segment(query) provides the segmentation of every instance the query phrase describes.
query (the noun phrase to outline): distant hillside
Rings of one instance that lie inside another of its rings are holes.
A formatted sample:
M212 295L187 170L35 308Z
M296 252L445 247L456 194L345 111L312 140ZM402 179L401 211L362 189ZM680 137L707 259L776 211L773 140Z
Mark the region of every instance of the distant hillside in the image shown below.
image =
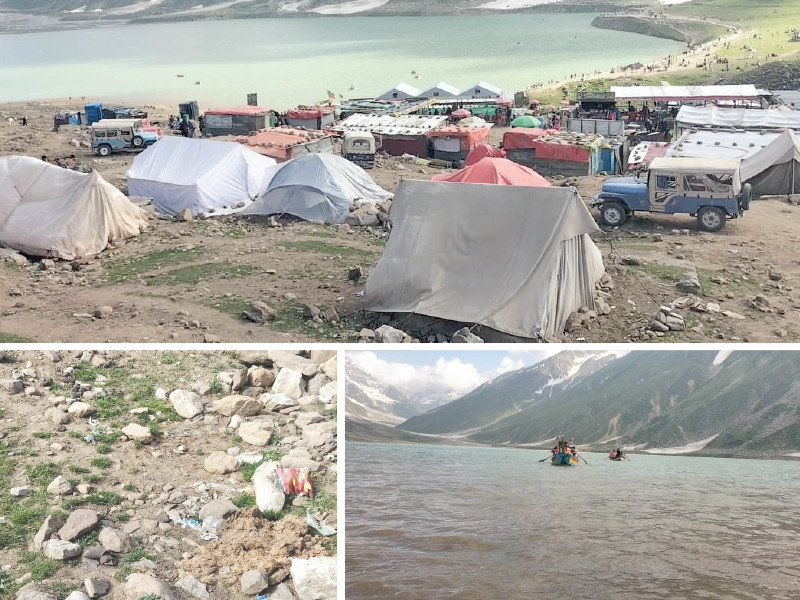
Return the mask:
M398 443L423 443L430 444L450 442L447 440L433 436L426 436L405 432L389 426L352 417L348 415L345 420L346 441L375 442Z
M520 8L497 6L489 0L378 0L360 3L346 0L241 0L234 2L227 0L127 0L0 0L0 10L54 16L70 21L107 20L129 20L133 22L208 19L362 14L390 16L433 15L445 15L484 12L494 13L514 11L537 12L608 12L630 7L632 3L625 0L561 0L557 2ZM635 5L655 4L658 0L645 0Z
M530 367L504 374L485 384L459 399L419 416L411 418L398 427L404 430L441 435L452 435L465 436L489 427L533 407L545 405L564 388L573 385L609 362L615 357L599 352L566 351Z
M439 409L411 418L398 427L406 431L447 436L466 429L466 439L487 444L516 444L545 443L562 434L573 437L584 445L604 446L618 444L648 448L678 447L715 437L703 450L704 454L739 455L757 452L780 453L800 451L800 351L736 351L722 360L718 351L633 351L620 358L612 358L589 373L576 372L564 381L565 366L576 361L573 353L565 352L537 365L538 373L530 368L510 373ZM542 378L549 369L555 382L542 389Z
M415 408L404 392L392 386L379 381L348 358L346 364L346 376L345 385L346 393L345 410L349 416L361 418L367 421L394 425L402 422L409 417L419 414L419 410Z

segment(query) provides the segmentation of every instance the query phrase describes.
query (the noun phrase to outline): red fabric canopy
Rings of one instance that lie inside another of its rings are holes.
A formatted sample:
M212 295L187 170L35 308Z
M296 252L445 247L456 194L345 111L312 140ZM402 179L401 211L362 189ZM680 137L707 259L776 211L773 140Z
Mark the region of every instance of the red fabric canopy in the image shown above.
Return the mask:
M431 179L435 181L443 181L467 183L483 183L507 185L542 187L548 187L552 186L545 178L532 169L504 158L496 157L485 157L476 163L453 173L435 175Z
M548 136L556 132L555 130L548 130L540 128L533 128L517 127L505 132L503 138L503 148L507 150L514 149L523 149L532 148L534 142L539 138Z
M506 158L506 153L504 150L488 144L478 144L469 154L466 159L465 164L466 166L470 166L476 163L485 157Z
M471 112L465 109L461 108L456 110L451 113L451 116L457 118L463 118L471 116Z

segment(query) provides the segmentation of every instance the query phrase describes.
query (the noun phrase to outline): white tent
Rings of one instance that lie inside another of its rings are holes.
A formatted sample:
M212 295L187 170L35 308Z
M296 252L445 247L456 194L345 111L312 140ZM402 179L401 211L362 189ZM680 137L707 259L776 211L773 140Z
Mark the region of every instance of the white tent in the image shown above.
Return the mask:
M800 136L792 131L785 131L759 152L742 161L740 167L741 180L751 184L753 196L770 195L786 195L800 193Z
M465 98L502 98L502 90L490 84L483 81L479 81L474 85L458 92L458 97Z
M415 87L405 83L400 83L393 88L376 97L376 100L404 100L411 98L420 97L422 91Z
M403 180L398 187L390 213L393 229L383 255L367 282L364 297L365 309L380 312L416 313L461 322L481 324L498 331L526 338L543 338L562 332L569 314L583 306L592 306L595 284L604 272L601 253L587 234L599 229L574 188L510 186Z
M355 201L377 202L390 198L391 194L378 186L365 170L340 156L326 153L302 155L283 164L273 178L265 194L244 210L241 214L267 215L287 213L310 221L320 221L328 223L343 223Z
M458 97L460 90L457 88L444 82L440 82L419 94L423 97L432 98L453 98Z
M71 260L96 254L106 248L111 241L118 241L138 235L147 228L147 213L133 204L125 195L95 172L87 174L69 170L26 156L0 156L0 245L16 249L26 254Z
M127 173L129 194L153 198L155 209L162 214L176 215L188 207L195 214L228 214L241 209L240 203L250 203L265 190L277 168L275 159L261 155L238 143L186 138L177 136L167 136L135 157Z

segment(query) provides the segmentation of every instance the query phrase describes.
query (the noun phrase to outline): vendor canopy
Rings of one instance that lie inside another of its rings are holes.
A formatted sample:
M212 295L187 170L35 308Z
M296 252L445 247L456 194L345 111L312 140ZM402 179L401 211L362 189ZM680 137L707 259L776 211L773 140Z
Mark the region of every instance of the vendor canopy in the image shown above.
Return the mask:
M742 180L751 184L753 194L757 196L764 195L784 195L800 193L800 137L792 131L785 131L778 138L754 155L742 161L740 167L740 175Z
M506 154L505 150L489 144L478 144L468 155L465 162L466 166L470 166L476 163L486 157L500 157L505 158Z
M153 198L155 208L162 214L176 215L187 208L194 214L228 214L237 210L235 205L253 200L263 193L277 168L274 159L261 155L236 142L225 142L167 136L135 157L127 173L129 194Z
M754 85L683 86L664 85L658 86L611 86L610 91L614 93L616 101L626 100L639 101L706 101L729 100L753 100L758 98L758 91Z
M716 127L750 129L779 129L783 128L800 130L800 112L781 110L733 108L682 106L676 117L676 123L678 127Z
M587 234L600 230L574 188L512 186L404 180L399 185L390 213L393 228L383 255L366 285L364 301L368 311L415 313L456 321L481 324L499 331L526 338L546 337L562 331L569 314L583 306L593 306L594 287L604 270L601 254Z
M147 213L132 203L125 195L95 172L84 174L59 167L34 158L21 156L0 157L0 244L31 255L53 257L68 260L94 255L106 248L110 242L136 236L147 227Z
M431 179L435 181L443 181L467 183L483 183L509 185L541 187L550 187L551 183L535 171L529 168L502 157L485 157L478 162L452 173L434 175Z
M362 168L338 155L328 154L307 154L283 163L273 178L266 192L256 201L241 213L255 215L290 214L309 221L321 221L327 223L343 223L351 208L357 200L377 202L390 198L391 194L378 186Z

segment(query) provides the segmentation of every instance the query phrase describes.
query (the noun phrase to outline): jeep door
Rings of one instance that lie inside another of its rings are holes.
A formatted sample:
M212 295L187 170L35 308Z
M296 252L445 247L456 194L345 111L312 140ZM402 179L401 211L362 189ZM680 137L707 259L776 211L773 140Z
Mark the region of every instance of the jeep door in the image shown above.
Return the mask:
M650 212L663 212L666 205L669 201L679 193L677 178L674 173L657 173L651 172L649 184Z

